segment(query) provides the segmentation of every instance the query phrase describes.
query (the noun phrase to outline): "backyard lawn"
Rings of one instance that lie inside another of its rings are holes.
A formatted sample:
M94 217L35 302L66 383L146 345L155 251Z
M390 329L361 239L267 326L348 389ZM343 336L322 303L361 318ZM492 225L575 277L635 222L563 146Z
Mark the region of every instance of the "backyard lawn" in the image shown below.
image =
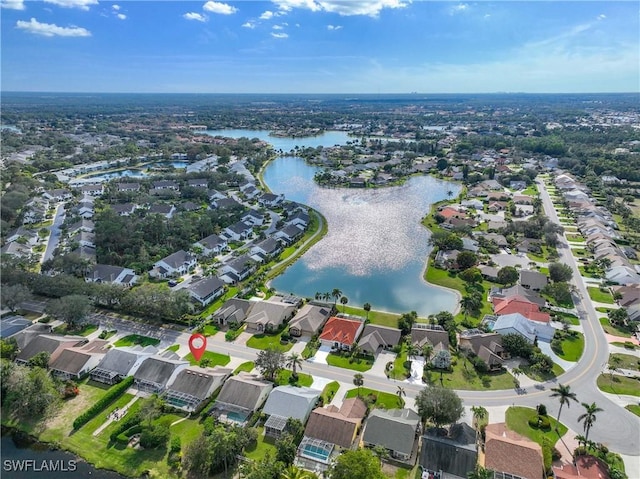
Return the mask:
M380 311L375 311L372 309L368 314L368 318L371 323L374 324L390 327L397 328L398 324L399 315L397 314ZM360 316L367 319L367 312L361 308L347 306L344 308L341 304L338 308L339 312L343 311L347 314Z
M276 454L275 440L264 435L264 427L257 428L258 434L257 443L248 447L245 451L245 456L249 459L256 461L263 459L267 452L271 455L272 459Z
M160 344L160 340L153 338L136 334L132 334L119 339L114 344L115 347L123 347L139 345L144 347L149 346L156 346Z
M549 430L546 431L529 426L528 421L530 418L536 415L536 410L532 408L522 407L509 407L506 412L506 422L508 429L512 430L528 438L542 446L544 437L548 438L553 445L567 432L567 427L562 424L557 422L554 418L548 416L551 425ZM558 428L557 432L554 430Z
M617 375L613 375L612 378L610 374L601 374L597 380L597 385L602 391L613 394L625 395L640 396L640 379L630 378Z
M578 361L583 353L584 347L584 338L583 334L574 331L572 336L566 335L561 342L562 351L553 351L561 358L568 361Z
M596 302L610 304L614 304L613 296L607 291L603 291L599 288L595 287L588 287L588 292L591 299Z
M368 359L360 358L354 359L349 356L343 356L333 353L327 354L327 364L332 366L344 368L362 372L369 370L373 365L373 359Z
M226 366L230 361L230 357L231 356L210 351L205 351L200 361L197 361L194 357L192 353L190 353L183 358L184 359L190 362L190 365L198 365L201 361L208 360L211 367L216 366Z
M401 408L404 407L404 400L399 398L397 394L388 393L370 389L368 388L362 387L349 390L346 394L345 398L351 398L359 396L363 399L365 399L370 396L375 396L376 399L372 406L380 408L389 409Z
M257 334L253 336L247 341L246 345L251 348L263 350L271 348L277 348L284 352L289 351L293 347L293 343L289 342L285 345L281 344L281 332L276 334Z
M471 363L467 362L467 368L465 369L463 360L458 359L456 364L452 367L452 371L443 370L441 375L440 370L427 370L426 377L428 383L437 385L441 384L440 379L442 376L442 386L447 388L463 390L493 390L514 389L514 377L505 370L493 373L478 374Z

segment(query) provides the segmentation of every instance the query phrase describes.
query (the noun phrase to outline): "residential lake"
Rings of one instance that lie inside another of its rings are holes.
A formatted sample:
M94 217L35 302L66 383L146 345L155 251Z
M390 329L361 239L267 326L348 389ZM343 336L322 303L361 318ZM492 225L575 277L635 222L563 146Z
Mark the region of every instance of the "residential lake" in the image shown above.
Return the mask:
M409 179L404 185L377 189L332 189L320 187L312 179L318 168L308 165L303 159L295 157L280 157L268 165L264 173L264 181L273 192L284 194L287 199L306 204L321 212L328 221L328 234L282 274L273 280L272 285L279 291L313 298L316 292L326 292L338 287L348 299L349 305L360 306L367 302L375 309L400 313L414 310L423 317L445 310L453 311L458 303L456 293L426 283L422 278L430 248L427 243L431 233L421 225L421 220L434 202L445 199L449 190L455 195L459 194L460 185L438 180L429 176L416 176Z
M345 144L349 141L357 140L357 138L349 136L347 132L341 131L327 131L320 135L307 137L282 137L270 136L270 130L223 129L218 130L210 130L198 131L198 133L214 136L219 136L233 138L238 138L245 137L250 139L257 138L263 141L270 143L276 151L281 150L286 154L297 147L301 148L308 147L314 148L319 146L328 147Z

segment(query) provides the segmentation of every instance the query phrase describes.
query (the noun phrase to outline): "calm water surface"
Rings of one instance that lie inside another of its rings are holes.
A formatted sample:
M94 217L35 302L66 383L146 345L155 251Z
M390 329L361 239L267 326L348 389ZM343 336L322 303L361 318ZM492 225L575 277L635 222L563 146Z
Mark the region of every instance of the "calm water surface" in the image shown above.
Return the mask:
M277 158L268 166L264 175L265 182L273 192L282 193L289 199L309 205L321 212L328 221L329 233L272 283L277 290L312 297L318 292L326 292L338 287L349 300L349 304L360 306L368 301L374 309L396 312L416 311L422 317L444 310L454 311L457 301L456 295L452 292L429 285L421 278L430 249L428 245L429 231L420 225L421 218L428 212L431 204L447 197L447 191L459 192L459 186L427 176L413 177L403 186L376 189L335 189L321 188L313 182L313 176L317 169L306 164L302 159L294 157Z
M274 137L269 135L269 130L226 129L219 130L207 130L197 132L213 136L220 136L232 138L238 138L245 137L250 139L257 138L271 144L276 151L281 150L286 153L292 151L297 145L299 148L310 147L319 147L317 146L329 147L337 145L343 145L350 141L358 140L354 137L349 137L347 132L339 131L327 131L321 135L309 137L291 138Z

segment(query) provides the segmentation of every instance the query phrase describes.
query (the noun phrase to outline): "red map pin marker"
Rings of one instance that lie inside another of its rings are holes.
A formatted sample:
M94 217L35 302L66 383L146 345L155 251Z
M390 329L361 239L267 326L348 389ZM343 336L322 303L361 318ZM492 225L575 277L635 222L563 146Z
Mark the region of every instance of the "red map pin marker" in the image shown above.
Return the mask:
M199 333L194 333L196 334L192 334L189 340L189 347L191 352L195 359L199 362L206 349L207 340L205 336Z

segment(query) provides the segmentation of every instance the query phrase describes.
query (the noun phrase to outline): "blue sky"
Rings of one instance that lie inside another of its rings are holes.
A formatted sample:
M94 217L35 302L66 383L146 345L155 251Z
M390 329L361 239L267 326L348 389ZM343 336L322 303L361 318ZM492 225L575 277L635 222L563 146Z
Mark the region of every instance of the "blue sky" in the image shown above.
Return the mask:
M2 91L257 93L366 93L529 92L628 92L640 90L640 7L637 1L514 2L510 1L448 2L397 0L346 0L192 1L1 0Z

